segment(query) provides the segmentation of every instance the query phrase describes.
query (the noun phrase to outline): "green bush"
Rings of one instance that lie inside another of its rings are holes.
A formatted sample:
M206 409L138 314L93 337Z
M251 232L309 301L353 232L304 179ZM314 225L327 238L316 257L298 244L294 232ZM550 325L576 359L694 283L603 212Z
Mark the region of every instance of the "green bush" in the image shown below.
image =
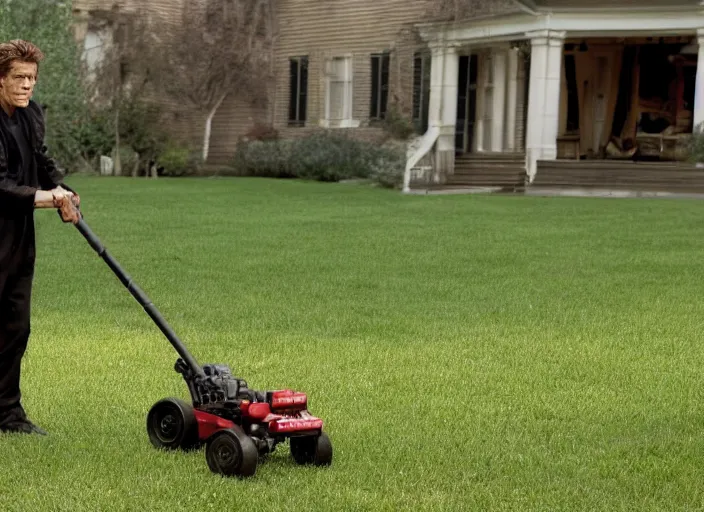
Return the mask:
M122 176L131 176L136 168L139 164L139 156L130 145L121 144L119 150L121 173ZM116 148L113 148L110 156L111 156L114 162L116 159Z
M79 123L75 123L73 127L73 137L80 148L80 154L84 160L91 163L95 169L99 169L99 160L101 155L110 155L115 143L115 138L110 119L105 112L92 111L88 111L83 121Z
M367 177L370 171L369 166L364 163L365 158L363 144L353 139L327 131L319 131L295 142L290 160L294 174L299 178L333 182L346 179Z
M160 153L157 159L158 165L163 168L162 174L166 176L170 176L174 177L197 174L199 170L199 155L185 147L173 145L169 145Z
M335 182L348 179L371 179L386 187L395 187L401 183L405 164L405 151L400 144L398 147L381 147L376 144L358 140L330 131L318 131L299 139L261 140L241 142L238 146L233 165L234 173L241 176L250 176L284 178L297 178L329 182Z
M162 152L167 145L168 137L161 123L161 109L156 105L140 99L125 100L121 103L119 119L122 173L123 176L131 176L136 164L140 168L138 174L143 172L149 162ZM115 157L115 143L116 139L115 128L115 112L112 106L92 106L87 109L84 121L74 127L73 136L80 146L80 156L95 169L99 168L100 155Z
M378 153L377 157L372 166L372 170L369 178L381 186L387 188L400 188L403 183L406 161L406 152L404 146L400 145L395 147L382 148Z
M233 165L235 174L242 176L249 176L283 178L294 177L289 168L291 145L289 141L281 140L255 140L250 142L241 142L237 148Z

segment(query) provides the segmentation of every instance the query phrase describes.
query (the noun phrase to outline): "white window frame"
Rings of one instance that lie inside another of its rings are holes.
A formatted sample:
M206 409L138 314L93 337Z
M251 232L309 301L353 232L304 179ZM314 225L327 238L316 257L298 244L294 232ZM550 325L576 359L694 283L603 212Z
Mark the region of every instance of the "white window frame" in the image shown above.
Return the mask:
M324 72L325 76L325 114L320 123L322 127L329 128L354 128L360 126L360 120L353 120L353 55L348 53L334 56L326 59ZM342 120L330 120L331 103L332 64L335 59L344 59L344 93L343 116Z

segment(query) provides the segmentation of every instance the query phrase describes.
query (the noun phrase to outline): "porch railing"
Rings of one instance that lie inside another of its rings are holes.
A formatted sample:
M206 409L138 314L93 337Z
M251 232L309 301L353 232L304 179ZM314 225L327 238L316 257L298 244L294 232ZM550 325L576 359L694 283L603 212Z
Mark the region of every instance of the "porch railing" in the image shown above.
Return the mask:
M407 159L404 176L403 191L405 193L409 192L412 176L419 162L432 150L436 143L440 133L439 127L435 126L431 126L422 137L410 145L407 155Z

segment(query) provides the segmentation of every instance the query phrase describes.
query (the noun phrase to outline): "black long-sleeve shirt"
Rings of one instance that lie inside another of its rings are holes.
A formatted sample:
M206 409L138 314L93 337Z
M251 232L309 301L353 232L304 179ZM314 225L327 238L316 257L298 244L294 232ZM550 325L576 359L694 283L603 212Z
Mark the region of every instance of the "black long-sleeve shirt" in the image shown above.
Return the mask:
M34 228L34 198L37 190L49 190L60 185L70 190L63 182L63 176L52 159L47 154L47 149L44 143L44 120L43 113L37 103L31 102L28 108L17 108L11 118L0 108L0 271L19 260L34 256L35 233Z

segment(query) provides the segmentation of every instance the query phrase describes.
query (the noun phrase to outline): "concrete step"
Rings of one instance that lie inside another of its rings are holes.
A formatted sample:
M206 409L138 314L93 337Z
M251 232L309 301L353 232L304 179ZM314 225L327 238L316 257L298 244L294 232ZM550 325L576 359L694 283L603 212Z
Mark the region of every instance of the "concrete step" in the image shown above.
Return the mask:
M531 186L536 187L603 189L626 190L696 192L704 190L704 170L688 163L674 162L645 162L596 160L588 161L559 161L539 162L536 176Z
M525 161L525 153L488 153L482 152L480 153L464 153L456 156L457 161L498 161L502 160L519 161Z
M459 167L455 167L454 174L458 175L465 174L465 175L472 174L486 174L488 175L493 174L497 175L504 174L508 175L513 174L527 174L523 167L512 165L506 165L504 166L485 166L467 167L463 166Z
M586 168L595 169L621 169L625 170L630 169L671 169L675 168L690 169L697 169L695 165L685 162L644 161L600 160L554 160L550 161L538 161L538 169L563 169L561 170Z

